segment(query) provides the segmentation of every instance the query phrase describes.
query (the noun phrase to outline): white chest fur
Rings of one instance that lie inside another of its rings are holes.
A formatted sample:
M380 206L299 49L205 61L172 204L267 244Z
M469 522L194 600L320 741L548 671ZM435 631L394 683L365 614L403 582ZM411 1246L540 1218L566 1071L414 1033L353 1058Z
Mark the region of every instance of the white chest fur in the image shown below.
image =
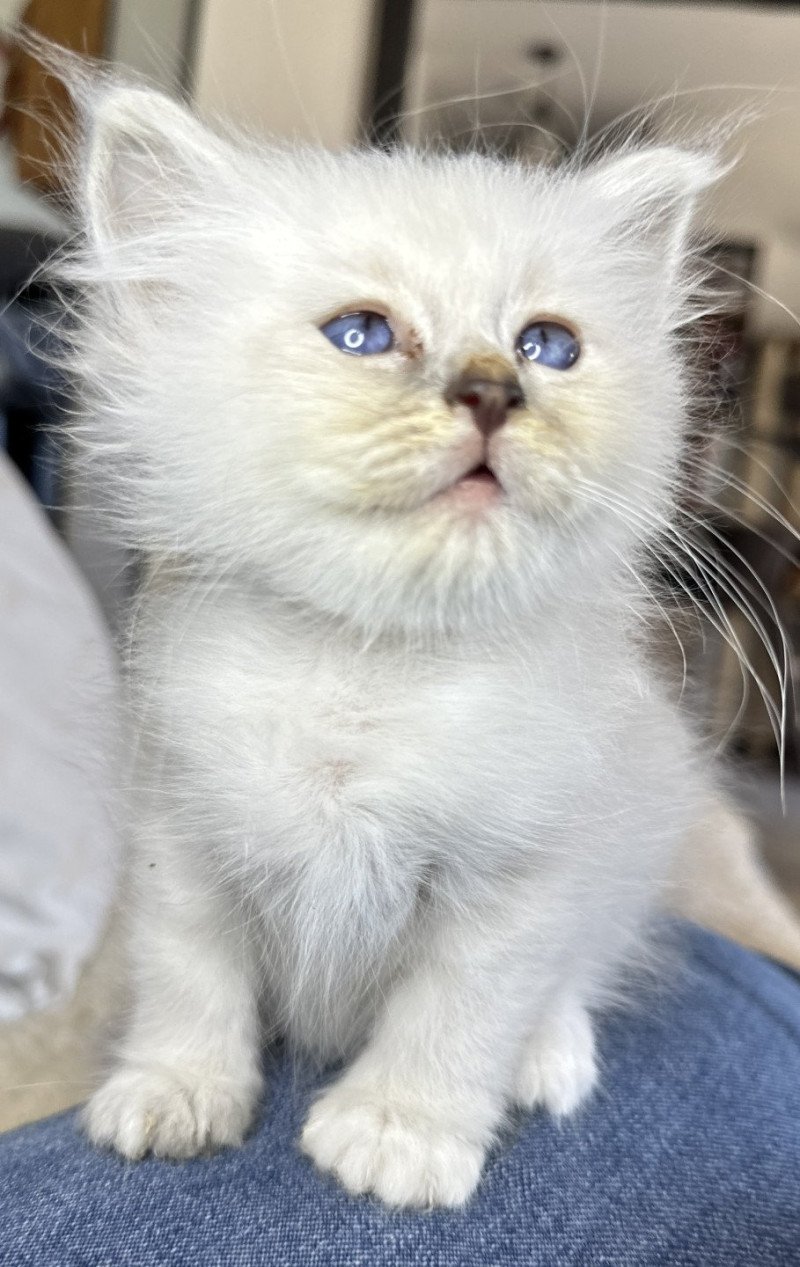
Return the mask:
M647 711L634 707L641 684L592 630L604 677L593 674L585 649L542 638L530 644L412 653L385 645L366 647L304 625L290 614L229 597L204 608L201 622L174 608L154 612L161 633L146 640L161 660L147 666L146 680L162 684L147 702L159 717L175 771L172 789L182 823L193 822L197 842L239 886L263 938L265 976L272 1010L308 1044L330 1050L346 1046L358 1014L414 940L414 929L433 899L457 903L517 874L557 868L579 875L588 851L626 809L620 794L621 770L647 750L638 733Z

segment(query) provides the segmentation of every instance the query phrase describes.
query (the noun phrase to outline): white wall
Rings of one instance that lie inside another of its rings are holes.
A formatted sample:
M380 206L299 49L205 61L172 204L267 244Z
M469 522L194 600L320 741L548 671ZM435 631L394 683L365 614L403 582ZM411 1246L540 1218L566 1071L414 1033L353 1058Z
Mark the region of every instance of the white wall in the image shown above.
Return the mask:
M184 47L190 0L117 0L112 6L108 48L108 52L115 60L145 75L157 85L170 92L177 91L185 51Z
M356 139L362 106L365 73L370 51L374 0L205 0L199 32L194 78L196 103L202 113L223 115L258 132L282 137L315 140L333 148L345 145Z

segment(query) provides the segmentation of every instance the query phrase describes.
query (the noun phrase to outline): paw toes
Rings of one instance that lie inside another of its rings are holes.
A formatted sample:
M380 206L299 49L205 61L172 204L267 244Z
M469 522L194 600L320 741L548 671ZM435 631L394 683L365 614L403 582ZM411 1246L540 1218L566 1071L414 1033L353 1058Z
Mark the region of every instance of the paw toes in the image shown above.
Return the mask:
M556 1117L569 1116L589 1097L599 1079L593 1030L587 1013L581 1011L537 1031L526 1046L517 1076L514 1099L519 1106L529 1109L541 1105Z
M445 1126L432 1122L428 1116L388 1104L370 1101L354 1102L335 1086L313 1108L301 1137L301 1146L321 1170L332 1172L346 1189L355 1194L372 1192L388 1205L400 1207L460 1206L468 1199L479 1181L484 1153L483 1147L450 1132Z
M250 1088L222 1085L213 1080L179 1075L166 1070L123 1068L113 1075L91 1098L84 1110L83 1122L89 1136L96 1145L113 1148L129 1160L137 1160L149 1153L165 1158L184 1159L221 1147L240 1144L251 1119L254 1097Z

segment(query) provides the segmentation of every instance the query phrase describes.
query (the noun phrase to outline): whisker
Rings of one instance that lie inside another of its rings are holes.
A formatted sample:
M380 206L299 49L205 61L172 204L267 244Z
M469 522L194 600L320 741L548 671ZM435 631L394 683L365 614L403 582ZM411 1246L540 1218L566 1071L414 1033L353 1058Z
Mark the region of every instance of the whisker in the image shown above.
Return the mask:
M613 511L625 515L631 525L648 525L660 534L666 534L672 544L669 550L674 560L676 549L689 560L705 594L712 603L722 628L717 627L736 654L741 667L745 668L758 687L771 725L779 753L782 789L784 788L787 685L789 658L788 642L770 594L755 572L741 555L733 551L758 585L760 594L741 579L725 561L710 553L697 541L689 542L676 526L662 516L657 516L632 505L617 493L582 478L580 484ZM775 702L745 651L714 591L714 586L720 589L745 617L758 636L778 681L780 690L780 708ZM765 601L780 637L783 656L781 662L750 598L758 602ZM727 549L732 548L717 534ZM667 548L662 540L660 549Z

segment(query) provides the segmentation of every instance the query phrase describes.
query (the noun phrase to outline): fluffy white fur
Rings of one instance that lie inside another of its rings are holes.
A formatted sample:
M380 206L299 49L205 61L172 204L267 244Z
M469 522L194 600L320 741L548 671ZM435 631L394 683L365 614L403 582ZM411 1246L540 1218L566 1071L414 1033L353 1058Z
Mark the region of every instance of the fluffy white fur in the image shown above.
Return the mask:
M642 961L673 856L706 795L702 762L641 649L643 546L656 514L667 514L684 417L683 373L676 338L688 301L685 234L694 197L716 176L713 159L674 147L632 150L583 169L535 170L486 158L283 149L214 135L175 104L136 87L99 86L86 93L88 132L79 175L87 241L68 269L87 294L74 346L87 397L82 449L98 463L122 532L145 560L130 666L138 734L130 882L134 1003L116 1067L85 1110L90 1136L134 1159L148 1152L180 1158L242 1140L262 1095L260 1050L265 1031L279 1031L323 1059L346 1057L347 1068L311 1108L301 1147L353 1192L372 1192L393 1205L460 1205L476 1187L486 1151L512 1102L570 1114L597 1082L592 1014ZM482 506L447 491L484 453L468 409L444 402L446 384L476 357L518 373L528 400L487 443L503 496ZM374 358L346 357L318 329L335 313L377 307L393 315L402 349ZM514 362L515 337L537 314L562 317L579 330L584 352L569 373Z

